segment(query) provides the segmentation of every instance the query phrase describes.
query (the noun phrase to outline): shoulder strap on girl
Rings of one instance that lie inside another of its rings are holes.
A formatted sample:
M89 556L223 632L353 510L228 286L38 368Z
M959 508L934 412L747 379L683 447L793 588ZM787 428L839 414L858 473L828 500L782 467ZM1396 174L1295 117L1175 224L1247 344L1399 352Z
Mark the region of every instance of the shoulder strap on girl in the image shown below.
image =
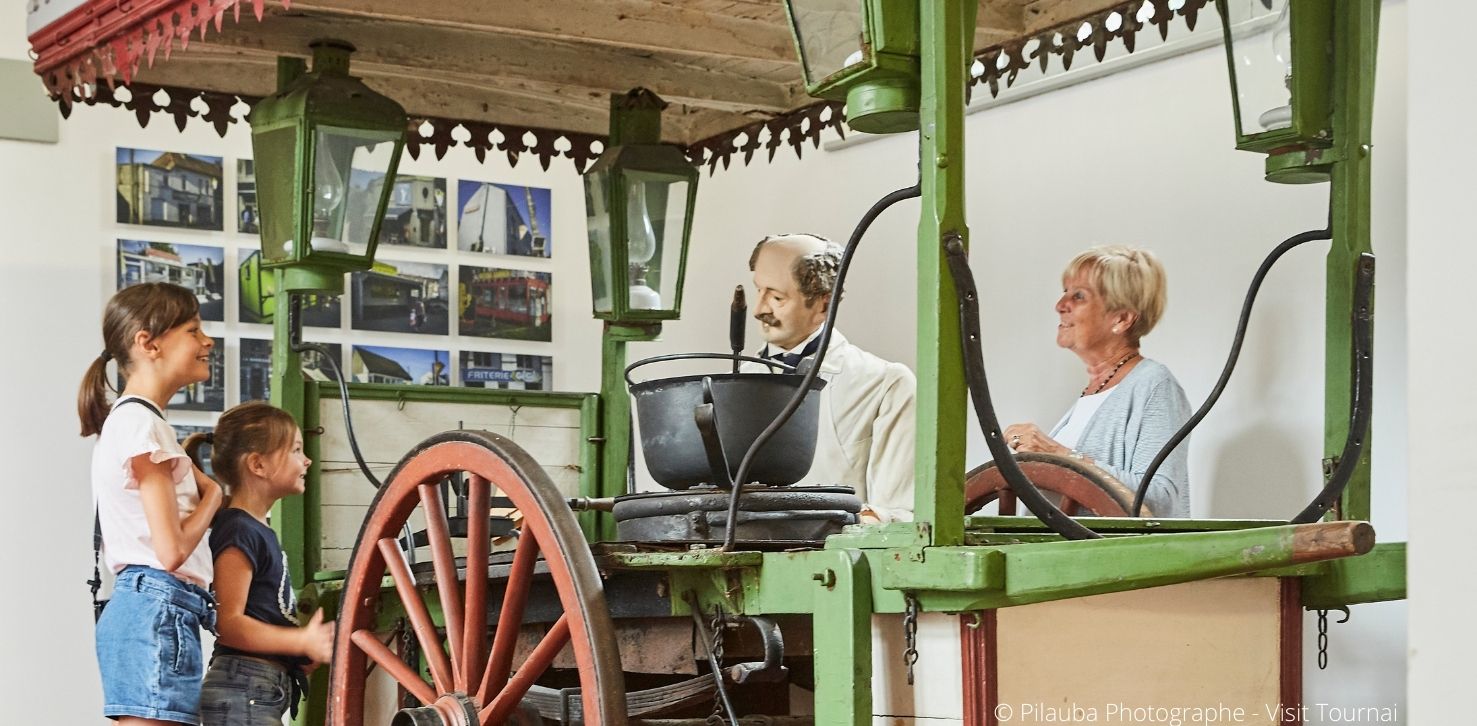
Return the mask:
M93 548L94 556L94 568L93 579L86 581L90 588L93 602L95 619L99 618L107 601L99 601L98 595L101 585L100 562L100 552L102 545L102 536L100 524L100 511L95 507L94 516ZM123 399L117 402L115 407L135 403L145 407L160 419L164 418L162 413L152 402L137 396Z

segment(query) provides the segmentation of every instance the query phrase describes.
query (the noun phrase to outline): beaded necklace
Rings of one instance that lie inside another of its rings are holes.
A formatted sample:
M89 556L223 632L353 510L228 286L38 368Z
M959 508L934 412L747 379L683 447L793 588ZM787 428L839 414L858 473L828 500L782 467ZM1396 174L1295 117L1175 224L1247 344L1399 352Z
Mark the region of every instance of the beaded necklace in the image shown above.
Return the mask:
M1095 395L1103 391L1111 380L1115 377L1118 372L1125 364L1139 355L1138 352L1131 352L1116 364L1107 377L1105 377L1099 386L1089 394L1088 390L1085 386L1079 397L1084 397L1088 395Z

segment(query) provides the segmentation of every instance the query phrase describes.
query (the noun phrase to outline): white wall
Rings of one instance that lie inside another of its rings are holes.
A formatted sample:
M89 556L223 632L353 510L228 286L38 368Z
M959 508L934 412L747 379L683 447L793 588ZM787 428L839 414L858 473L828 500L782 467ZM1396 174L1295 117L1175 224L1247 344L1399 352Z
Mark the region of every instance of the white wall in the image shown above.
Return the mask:
M1468 559L1473 551L1468 527L1458 518L1477 506L1470 456L1477 433L1469 382L1477 346L1468 326L1461 322L1477 257L1471 226L1472 169L1477 166L1477 144L1467 135L1448 133L1453 119L1470 118L1477 110L1477 90L1469 83L1449 83L1453 69L1466 68L1471 58L1462 46L1438 42L1455 28L1470 28L1477 22L1477 4L1415 2L1410 5L1410 38L1426 41L1410 44L1409 124L1411 137L1409 166L1410 254L1407 322L1410 371L1408 431L1411 535L1409 567L1410 618L1408 679L1412 721L1423 724L1470 722L1471 715L1464 696L1470 683L1470 654L1477 645L1477 623L1468 615L1472 589Z
M1166 319L1146 341L1146 353L1170 365L1194 402L1204 398L1220 369L1247 281L1263 254L1283 238L1324 223L1326 187L1287 187L1261 182L1262 156L1233 151L1222 51L1216 48L970 116L968 155L974 266L983 296L989 368L1002 419L1053 423L1085 381L1078 361L1052 344L1060 265L1089 243L1139 243L1159 251L1171 273L1171 302ZM53 723L94 720L99 704L84 585L90 562L87 481L88 442L76 437L73 401L77 377L99 347L98 320L118 226L112 221L112 153L117 145L247 157L250 141L239 127L221 141L202 123L179 135L164 116L140 130L127 112L82 108L64 125L58 146L0 141L0 203L9 243L0 278L8 309L0 374L15 382L10 408L30 415L11 418L1 439L16 501L3 561L15 579L0 611L7 628L0 680L9 703L36 703L22 694L55 693L61 677L70 696L46 703ZM1238 372L1221 404L1193 440L1194 514L1219 517L1287 517L1317 488L1322 419L1322 242L1285 257L1264 288ZM683 320L667 326L663 342L633 347L633 358L659 352L725 349L727 299L735 284L748 284L746 262L752 243L770 232L811 231L842 240L872 200L917 178L914 140L899 136L831 153L807 147L804 161L782 150L774 162L724 170L702 181ZM1375 523L1383 541L1406 536L1405 143L1405 3L1386 3L1377 107L1374 245L1380 257L1375 436ZM556 255L547 267L556 273L555 364L561 390L594 390L598 385L598 325L589 319L578 179L565 161L543 175L532 158L509 170L497 154L479 168L467 150L453 150L447 163L407 163L405 171L553 187ZM850 338L885 357L914 362L916 202L904 202L876 223L854 266L840 325ZM1307 702L1404 707L1405 604L1356 607L1351 623L1333 626L1329 672L1313 667L1310 623ZM0 17L0 57L24 57L22 10L13 6ZM1433 370L1423 390L1411 385L1413 416L1445 401ZM1442 330L1413 328L1409 347L1436 359ZM1450 289L1439 262L1428 262L1429 295ZM984 459L981 437L970 431L970 464ZM1455 653L1433 658L1432 672L1460 661Z

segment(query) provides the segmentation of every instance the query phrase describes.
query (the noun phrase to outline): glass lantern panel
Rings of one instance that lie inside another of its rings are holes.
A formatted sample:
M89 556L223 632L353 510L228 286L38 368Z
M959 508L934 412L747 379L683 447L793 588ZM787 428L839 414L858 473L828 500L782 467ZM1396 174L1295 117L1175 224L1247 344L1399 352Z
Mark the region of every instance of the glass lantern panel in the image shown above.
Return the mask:
M677 284L681 269L682 238L688 213L688 182L685 178L628 169L627 174L627 200L628 260L630 264L630 309L645 310L675 309L677 302Z
M1291 90L1292 60L1289 0L1235 0L1228 14L1232 26L1230 34L1238 103L1240 133L1245 137L1292 126ZM1267 17L1276 17L1275 22L1267 23Z
M253 152L255 159L256 191L259 219L259 234L264 260L269 263L287 260L293 256L292 241L296 234L294 228L295 220L297 127L289 126L253 135Z
M607 201L612 180L610 167L584 174L585 205L587 212L587 229L589 245L589 255L593 308L598 313L610 313L613 307L611 277L611 222Z
M814 85L848 66L865 61L864 44L864 0L789 0L790 7L807 85Z
M313 176L311 181L313 210L311 243L313 250L364 255L377 218L383 211L378 207L383 197L385 178L389 172L398 135L393 133L321 126L315 130Z

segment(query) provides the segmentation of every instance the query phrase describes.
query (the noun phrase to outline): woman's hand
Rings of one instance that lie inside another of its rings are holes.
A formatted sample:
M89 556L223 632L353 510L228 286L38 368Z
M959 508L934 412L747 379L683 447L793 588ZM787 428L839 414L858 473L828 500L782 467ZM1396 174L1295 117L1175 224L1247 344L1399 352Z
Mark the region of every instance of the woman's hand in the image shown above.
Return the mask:
M1004 432L1006 443L1018 453L1033 452L1054 454L1066 456L1071 454L1071 450L1052 439L1041 429L1037 425L1029 423L1020 423L1007 426Z

